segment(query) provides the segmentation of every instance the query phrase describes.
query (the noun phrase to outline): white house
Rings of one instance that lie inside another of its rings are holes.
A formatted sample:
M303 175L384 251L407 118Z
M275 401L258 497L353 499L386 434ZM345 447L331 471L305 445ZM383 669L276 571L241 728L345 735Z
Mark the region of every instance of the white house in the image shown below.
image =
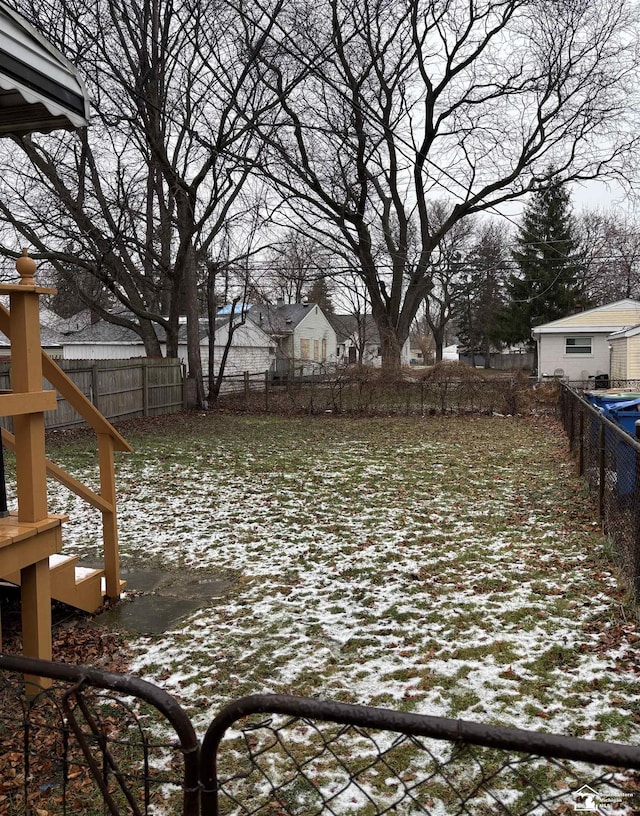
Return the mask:
M340 364L353 364L358 363L369 366L382 367L382 352L379 331L372 315L337 314L328 317L336 333L337 346L336 361ZM412 357L409 338L401 349L401 365L409 367Z
M322 310L317 304L309 303L284 304L280 302L275 306L266 304L257 304L251 307L249 314L252 321L271 337L277 348L276 352L275 371L279 374L287 374L293 369L298 373L308 374L320 371L324 365L336 363L336 332Z
M555 376L577 381L600 375L611 375L611 367L609 336L636 325L640 324L640 301L625 299L610 304L573 314L555 321L532 328L532 335L537 344L538 354L538 379Z

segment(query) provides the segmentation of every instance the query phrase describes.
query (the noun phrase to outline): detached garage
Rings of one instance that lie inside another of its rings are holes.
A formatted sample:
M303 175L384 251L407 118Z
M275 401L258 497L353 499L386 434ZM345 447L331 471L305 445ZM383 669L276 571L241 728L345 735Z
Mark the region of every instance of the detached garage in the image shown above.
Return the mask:
M640 301L626 299L578 313L532 328L532 335L537 344L538 354L538 378L559 377L573 381L583 381L598 375L613 375L610 369L610 336L640 324Z

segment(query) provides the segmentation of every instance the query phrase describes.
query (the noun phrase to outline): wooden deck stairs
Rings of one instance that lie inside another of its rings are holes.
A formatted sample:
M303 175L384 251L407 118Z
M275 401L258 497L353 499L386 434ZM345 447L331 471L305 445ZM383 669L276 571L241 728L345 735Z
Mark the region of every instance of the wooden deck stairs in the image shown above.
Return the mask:
M0 331L11 340L11 391L0 391L0 416L13 417L14 434L1 428L1 447L14 451L18 512L7 514L3 471L0 516L0 579L21 586L23 651L26 656L51 660L51 598L56 599L89 612L97 610L107 597L118 598L124 586L119 570L114 451L131 451L130 446L88 399L41 348L39 328L39 297L56 291L38 286L34 278L36 265L25 251L16 263L20 284L0 284L0 294L9 296L10 310L0 304ZM96 434L100 490L92 490L45 457L45 414L57 408L56 391L75 409ZM62 553L62 524L67 518L47 512L47 478L53 478L77 495L101 514L104 569L91 569L80 566L75 556ZM43 379L48 382L52 389L43 389ZM2 647L0 627L0 652Z
M64 555L60 553L49 556L49 569L51 585L51 598L87 612L95 612L103 605L106 595L106 581L104 569L84 567L78 563L78 556ZM20 577L20 571L6 575L2 575L2 580L19 586L21 582ZM126 581L120 580L120 591L124 590L126 586Z

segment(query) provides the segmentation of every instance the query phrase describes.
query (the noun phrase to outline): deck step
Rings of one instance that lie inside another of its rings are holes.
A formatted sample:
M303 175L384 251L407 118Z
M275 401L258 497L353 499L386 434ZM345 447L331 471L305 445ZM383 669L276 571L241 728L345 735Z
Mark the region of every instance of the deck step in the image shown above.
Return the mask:
M96 569L79 566L77 557L56 554L49 557L49 564L51 580L51 598L87 612L94 612L103 604L106 591L105 571L101 569ZM2 577L2 579L20 585L20 572L10 574ZM121 590L126 586L126 582L120 581Z

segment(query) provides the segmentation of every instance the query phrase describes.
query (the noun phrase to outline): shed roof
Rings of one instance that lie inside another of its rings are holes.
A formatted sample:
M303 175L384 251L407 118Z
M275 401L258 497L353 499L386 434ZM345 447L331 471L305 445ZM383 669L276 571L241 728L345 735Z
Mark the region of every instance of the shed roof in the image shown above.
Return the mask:
M0 0L0 135L22 135L34 131L48 131L60 128L71 129L88 125L89 117L89 102L86 89L74 66L16 11Z
M61 334L64 344L69 345L142 345L143 341L135 331L128 327L102 320L85 326L77 330L67 331ZM202 317L199 322L199 335L201 343L208 337L209 330L208 321ZM187 327L186 323L180 323L178 330L178 339L180 343L187 343ZM153 328L160 343L166 342L166 333L163 327L157 324L153 324ZM230 315L217 316L214 329L219 330L229 322ZM133 315L127 314L133 321Z
M624 328L609 335L608 340L615 340L637 336L640 332L640 324L638 324L633 326Z

